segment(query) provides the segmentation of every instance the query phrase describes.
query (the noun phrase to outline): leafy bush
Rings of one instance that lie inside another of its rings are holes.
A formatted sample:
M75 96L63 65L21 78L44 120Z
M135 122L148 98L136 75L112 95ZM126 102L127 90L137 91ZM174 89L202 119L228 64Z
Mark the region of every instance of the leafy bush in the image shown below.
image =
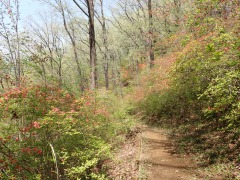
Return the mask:
M239 99L240 95L240 75L239 71L229 71L231 72L227 72L224 76L215 78L204 93L203 93L201 97L203 97L207 98L209 103L209 107L208 108L204 110L204 115L205 114L207 118L219 118L220 121L225 122L229 128L238 127L239 127L240 123L240 103Z
M172 80L170 88L165 91L155 92L146 97L141 104L143 110L147 116L151 116L159 118L163 117L167 115L172 115L169 117L182 118L180 117L188 118L193 114L201 114L210 113L214 118L225 119L232 118L236 120L226 120L230 123L232 121L236 122L239 117L238 113L239 95L239 72L240 68L239 63L239 54L238 50L239 46L239 41L235 33L220 33L214 36L206 37L203 42L193 41L193 47L188 51L183 53L179 58L172 76ZM207 108L211 109L211 112L206 110ZM214 107L214 112L210 107ZM205 113L201 113L203 109ZM214 114L218 114L218 116L214 116Z
M83 179L103 179L104 177L100 169L101 161L108 157L110 147L105 140L103 134L108 133L102 129L108 130L106 126L111 123L106 111L93 97L92 93L87 93L78 99L71 94L67 93L62 90L55 87L46 86L31 86L11 89L7 92L0 95L0 154L1 170L0 175L1 179L14 179L18 178L27 179L56 179L57 177L65 179L74 179L78 178Z

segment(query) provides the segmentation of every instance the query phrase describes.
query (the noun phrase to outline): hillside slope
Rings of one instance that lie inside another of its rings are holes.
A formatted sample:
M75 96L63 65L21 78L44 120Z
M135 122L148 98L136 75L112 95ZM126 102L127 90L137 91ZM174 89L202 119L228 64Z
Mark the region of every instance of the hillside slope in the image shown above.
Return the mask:
M221 7L222 1L215 6L213 1L205 1L199 4L198 11L193 15L188 17L188 28L181 31L171 36L168 41L170 48L168 54L156 61L154 69L146 75L147 70L143 74L135 93L132 96L136 106L135 112L145 121L155 126L167 127L172 129L172 137L175 141L179 152L190 154L198 160L198 165L209 168L217 167L214 172L222 171L226 179L237 179L240 177L239 172L240 158L239 154L240 150L240 58L239 49L240 51L239 31L239 4L229 4L231 11L226 15L210 13L204 13L204 10L208 9L210 4L214 7ZM224 10L219 8L219 11Z

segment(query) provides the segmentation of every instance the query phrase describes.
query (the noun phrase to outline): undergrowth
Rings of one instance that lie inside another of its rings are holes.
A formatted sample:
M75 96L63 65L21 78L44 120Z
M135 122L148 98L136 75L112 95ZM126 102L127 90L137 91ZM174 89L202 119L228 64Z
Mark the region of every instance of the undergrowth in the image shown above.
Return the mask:
M29 85L11 89L0 95L0 179L92 179L106 179L106 170L104 162L112 157L112 152L120 142L121 143L124 136L128 132L132 125L132 121L124 110L123 102L117 97L110 92L104 94L104 92L86 92L79 97L64 90L54 86Z

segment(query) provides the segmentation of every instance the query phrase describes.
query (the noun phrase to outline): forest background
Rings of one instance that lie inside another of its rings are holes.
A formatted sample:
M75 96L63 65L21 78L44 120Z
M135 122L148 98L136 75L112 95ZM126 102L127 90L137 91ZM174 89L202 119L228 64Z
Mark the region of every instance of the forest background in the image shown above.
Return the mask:
M141 117L153 124L167 124L178 128L180 148L187 150L194 145L193 153L204 152L205 163L210 164L219 161L230 161L239 164L240 157L238 152L240 144L239 135L240 114L239 27L239 0L119 0L113 1L95 0L39 0L35 2L42 6L42 11L22 20L21 2L17 0L0 0L0 143L0 177L4 179L15 179L20 177L24 179L106 179L105 160L111 158L111 152L121 140L122 135L128 132L133 123L131 114L141 112ZM160 75L162 69L158 65L160 57L169 59L167 65L171 64L171 73L166 78ZM130 104L118 100L135 93Z

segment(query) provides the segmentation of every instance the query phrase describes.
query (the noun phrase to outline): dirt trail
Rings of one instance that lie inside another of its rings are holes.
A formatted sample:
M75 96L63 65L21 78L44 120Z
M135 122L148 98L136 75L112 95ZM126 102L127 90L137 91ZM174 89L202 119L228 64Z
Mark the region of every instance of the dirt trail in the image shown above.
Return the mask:
M114 153L115 160L109 163L108 162L109 172L109 178L116 180L204 180L198 175L204 175L198 171L196 167L188 156L181 156L174 152L174 148L173 143L167 136L167 131L155 128L151 128L145 125L139 125L135 129L131 131L126 140L122 145L118 152Z
M156 129L145 127L143 131L140 136L140 142L139 169L139 179L156 180L198 180L203 178L198 177L196 168L191 161L189 157L180 157L176 154L175 154L173 146L171 142L167 137L165 130Z

